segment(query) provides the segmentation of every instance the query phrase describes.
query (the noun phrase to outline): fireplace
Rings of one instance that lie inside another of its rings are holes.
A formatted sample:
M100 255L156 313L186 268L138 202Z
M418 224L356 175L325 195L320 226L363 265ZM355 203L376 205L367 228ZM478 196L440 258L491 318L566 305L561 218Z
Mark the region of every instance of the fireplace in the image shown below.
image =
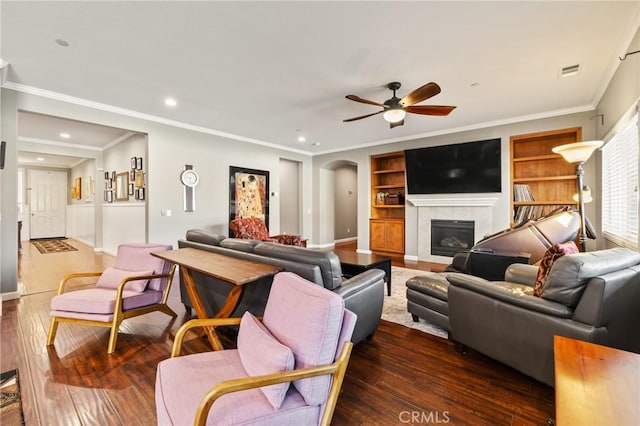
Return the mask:
M475 222L471 220L447 220L431 219L431 254L452 257L457 253L461 251L470 249L474 243Z

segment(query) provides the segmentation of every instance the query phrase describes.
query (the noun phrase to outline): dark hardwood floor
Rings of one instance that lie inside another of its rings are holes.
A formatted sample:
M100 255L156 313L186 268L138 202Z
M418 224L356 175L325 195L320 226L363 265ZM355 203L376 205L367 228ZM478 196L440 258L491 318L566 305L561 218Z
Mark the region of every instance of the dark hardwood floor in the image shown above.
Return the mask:
M115 355L106 355L108 329L61 324L54 347L45 347L50 299L55 292L39 284L38 290L17 300L4 302L0 319L2 336L0 371L19 368L26 425L150 425L156 422L154 396L155 369L158 362L169 357L173 336L180 325L190 318L180 303L177 285L172 289L170 304L178 314L176 321L158 312L126 321L121 328ZM372 341L357 345L354 349L333 421L333 425L377 425L442 423L459 424L524 425L544 424L554 413L553 390L503 365L472 351L463 356L457 353L452 342L383 320ZM28 243L24 245L20 268L22 276L58 276L70 264L89 264L110 264L107 255L94 255L88 246L72 241L80 250L74 253L39 255ZM394 265L417 269L436 270L443 265L425 264L406 264L394 258ZM192 341L187 352L207 350L202 339ZM46 257L46 270L38 270L46 256L58 256L58 263ZM25 281L28 292L31 284Z

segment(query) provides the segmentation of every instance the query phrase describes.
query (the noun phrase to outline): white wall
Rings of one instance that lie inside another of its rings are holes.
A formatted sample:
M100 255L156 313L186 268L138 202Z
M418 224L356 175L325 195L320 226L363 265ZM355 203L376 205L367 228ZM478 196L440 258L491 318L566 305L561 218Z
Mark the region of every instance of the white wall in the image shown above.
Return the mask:
M95 216L95 204L74 204L72 205L68 205L66 211L66 236L82 242L92 247L95 247L95 231L96 227Z
M300 175L300 162L280 159L280 190L279 195L280 217L280 233L285 233L299 235L302 212L301 210L300 195L301 182Z
M334 225L334 238L338 240L352 238L357 236L357 202L358 198L357 183L357 168L353 165L345 165L335 169L334 178L334 204L335 208Z

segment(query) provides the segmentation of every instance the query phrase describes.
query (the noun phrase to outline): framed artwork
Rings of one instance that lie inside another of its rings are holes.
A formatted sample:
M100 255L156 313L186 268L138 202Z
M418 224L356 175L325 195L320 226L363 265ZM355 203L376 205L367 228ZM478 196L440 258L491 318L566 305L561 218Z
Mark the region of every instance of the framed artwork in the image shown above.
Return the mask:
M113 195L113 191L111 190L106 190L104 193L104 201L108 203L112 203L114 200Z
M107 171L105 171L104 174L104 179L106 180L110 178L110 173Z
M112 170L111 175L110 177L112 181L115 181L116 177L116 173L117 172L113 171Z
M131 169L136 169L137 167L137 158L135 157L131 157Z
M128 192L130 196L133 196L134 194L134 185L133 183L129 183L129 185Z
M82 179L81 177L77 177L76 179L75 177L75 187L74 185L75 191L75 196L74 198L79 200L81 199L82 191Z
M116 195L115 197L116 201L129 201L129 172L123 172L116 175L115 188Z
M142 170L143 168L143 161L142 157L137 157L136 160L136 167L134 167L138 170Z
M129 181L132 182L135 180L135 170L133 167L132 170L130 172Z
M257 217L263 219L268 229L269 221L269 172L260 170L230 166L229 181L229 222L237 218ZM229 235L232 235L230 228Z
M145 200L145 189L143 186L142 188L138 188L136 191L135 198L138 200Z
M136 188L140 188L144 187L144 172L143 172L140 170L136 170L135 173L134 183Z

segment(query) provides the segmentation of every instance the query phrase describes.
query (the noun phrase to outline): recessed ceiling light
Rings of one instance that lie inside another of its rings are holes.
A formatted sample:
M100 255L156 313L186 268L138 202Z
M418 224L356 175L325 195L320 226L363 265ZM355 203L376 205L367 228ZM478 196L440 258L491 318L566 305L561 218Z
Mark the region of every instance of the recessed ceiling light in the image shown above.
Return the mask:
M302 142L300 143L306 142L306 137L302 136L298 136L297 140L299 141L297 142Z
M318 146L321 144L318 142L314 142L310 144L313 146Z
M65 132L61 133L60 132L60 137L67 139L70 138L70 134Z
M173 98L169 97L164 100L165 105L168 106L173 107L177 105L177 101Z
M37 157L36 160L39 161L43 161L46 160L42 157Z
M66 40L60 39L56 39L55 42L59 45L63 47L68 47L69 45L69 44Z

